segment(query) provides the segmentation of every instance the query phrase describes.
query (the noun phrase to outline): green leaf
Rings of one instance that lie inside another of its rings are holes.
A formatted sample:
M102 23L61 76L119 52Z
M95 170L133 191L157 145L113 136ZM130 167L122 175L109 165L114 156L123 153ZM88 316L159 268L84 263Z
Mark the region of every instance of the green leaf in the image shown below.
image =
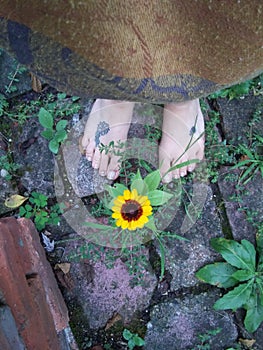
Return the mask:
M256 252L254 246L249 242L245 240L241 240L241 244L233 240L228 240L224 238L214 238L210 241L212 247L223 256L223 257L227 262L236 267L246 270L255 271L255 258Z
M88 222L84 222L84 225L91 228L102 230L106 231L107 230L111 230L111 232L113 228L110 226L105 225L96 223Z
M43 131L42 130L41 135L48 140L51 140L53 137L54 133L53 129L47 129Z
M141 170L137 169L137 172L132 179L133 180L137 180L138 179L142 180L141 173L140 175L140 171Z
M142 179L136 179L132 181L131 186L131 192L134 189L136 189L138 193L138 195L146 195L147 193L147 187L145 183Z
M244 283L236 287L231 291L224 295L224 296L215 302L214 306L215 310L222 310L229 309L236 310L236 309L241 307L246 304L249 298L252 291L253 284L253 280L248 283Z
M63 141L67 138L67 133L63 128L62 130L56 131L56 133L54 135L54 139L59 143Z
M114 186L105 185L106 192L107 190L108 192L114 199L118 197L118 196L122 196L125 190L127 190L127 187L121 184L116 183L115 185L114 183Z
M59 144L56 139L52 139L49 143L49 145L48 145L51 152L55 154L59 153L58 152L59 146Z
M68 123L67 120L60 120L56 125L56 129L57 131L64 130Z
M133 340L136 346L141 346L145 345L145 343L143 339L136 334L135 334L133 338Z
M153 190L147 194L152 206L159 206L164 204L170 200L173 196L173 195L167 192L166 192L159 190Z
M263 306L260 302L258 294L257 295L256 290L250 297L249 302L246 306L247 311L246 316L244 321L245 327L247 331L252 333L255 332L260 325L263 321Z
M47 110L42 107L41 108L38 115L39 121L41 125L45 128L50 129L54 128L53 127L54 122L53 117Z
M20 207L19 211L19 215L22 216L24 216L27 211L26 211L24 207Z
M135 346L135 344L133 340L133 338L131 338L128 342L128 344L129 350L133 350Z
M149 192L153 190L157 189L158 185L159 185L161 180L160 171L158 170L155 171L149 174L145 177L144 181L148 188L148 190Z
M133 336L133 335L128 329L124 329L123 332L123 336L125 340L130 340Z
M239 270L235 272L234 272L232 276L235 279L242 282L243 281L249 280L250 279L254 277L255 275L254 273L248 270Z
M65 94L67 93L62 92L64 93L59 93L57 94L57 98L60 100L65 99L67 95Z
M152 215L150 218L149 216L149 221L145 224L145 228L146 227L151 230L151 231L156 232L157 230L154 220L154 218Z
M216 286L220 288L228 288L236 285L237 281L232 277L232 274L236 272L238 270L236 268L227 263L221 262L217 262L219 263L209 264L203 267L196 273L196 277L200 280L206 283L209 283Z

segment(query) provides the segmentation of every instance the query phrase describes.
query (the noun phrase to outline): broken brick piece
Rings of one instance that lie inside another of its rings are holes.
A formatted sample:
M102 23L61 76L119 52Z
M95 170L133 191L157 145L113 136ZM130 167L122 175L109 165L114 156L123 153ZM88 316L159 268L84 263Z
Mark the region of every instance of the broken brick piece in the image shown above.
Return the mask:
M51 267L46 259L44 250L40 242L39 235L31 221L27 219L4 218L0 220L0 288L4 301L10 308L14 317L17 327L19 333L22 337L27 349L51 349L53 350L60 349L57 333L64 329L68 326L68 315L66 306L58 287Z

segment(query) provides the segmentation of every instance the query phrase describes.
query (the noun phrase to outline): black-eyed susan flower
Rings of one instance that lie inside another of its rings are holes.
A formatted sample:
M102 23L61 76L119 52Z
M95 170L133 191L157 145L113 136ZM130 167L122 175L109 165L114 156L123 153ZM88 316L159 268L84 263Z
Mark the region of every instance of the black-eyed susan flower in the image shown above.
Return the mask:
M152 207L150 201L147 196L143 196L139 195L136 189L131 190L125 189L122 196L118 196L114 201L114 204L112 208L113 213L112 216L116 221L116 225L123 229L134 230L138 228L141 228L149 221L148 216L152 215Z

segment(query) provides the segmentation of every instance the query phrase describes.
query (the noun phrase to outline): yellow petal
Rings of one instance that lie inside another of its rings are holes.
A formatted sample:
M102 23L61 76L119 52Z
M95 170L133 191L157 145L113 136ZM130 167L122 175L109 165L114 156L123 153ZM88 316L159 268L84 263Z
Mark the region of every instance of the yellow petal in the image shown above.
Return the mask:
M120 219L122 217L120 213L116 212L112 214L112 218L116 219Z
M28 198L29 197L24 197L20 195L16 194L15 194L6 199L4 204L5 204L6 207L11 208L16 208L22 205Z
M144 205L147 200L149 201L147 196L139 196L138 201L141 205Z
M123 220L121 219L120 219L116 221L116 226L119 227L122 225Z
M122 226L121 224L122 229L124 229L128 228L129 222L126 220L122 220Z
M120 213L121 211L121 207L115 206L114 206L110 209L114 212L116 212Z
M144 206L142 207L143 211L143 215L144 215L148 216L152 214L152 207L150 206Z
M131 193L131 197L130 198L134 200L137 200L138 196L137 190L135 189L133 189Z
M123 196L124 200L128 200L131 199L131 192L129 190L125 190L123 193Z
M119 202L120 204L121 205L125 203L125 200L123 196L118 196L116 200L115 198L114 204L117 205L118 205Z

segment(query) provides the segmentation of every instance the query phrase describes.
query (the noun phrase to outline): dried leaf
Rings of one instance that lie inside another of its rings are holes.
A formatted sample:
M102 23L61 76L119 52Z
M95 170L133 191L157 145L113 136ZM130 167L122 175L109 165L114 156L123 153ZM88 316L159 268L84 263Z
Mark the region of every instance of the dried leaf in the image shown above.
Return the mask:
M122 318L118 313L114 315L108 322L105 328L105 330L107 330L112 327L115 323L122 320Z
M36 75L34 75L31 71L30 76L31 74L32 89L36 92L41 92L42 90L42 84L41 82Z
M69 263L59 263L55 265L55 268L58 268L63 271L64 274L67 274L70 270L71 264Z
M240 338L239 341L241 343L245 346L249 348L253 348L252 347L256 341L255 339L244 339Z
M5 200L5 206L9 208L16 208L22 205L28 198L20 195L16 194L11 196Z

